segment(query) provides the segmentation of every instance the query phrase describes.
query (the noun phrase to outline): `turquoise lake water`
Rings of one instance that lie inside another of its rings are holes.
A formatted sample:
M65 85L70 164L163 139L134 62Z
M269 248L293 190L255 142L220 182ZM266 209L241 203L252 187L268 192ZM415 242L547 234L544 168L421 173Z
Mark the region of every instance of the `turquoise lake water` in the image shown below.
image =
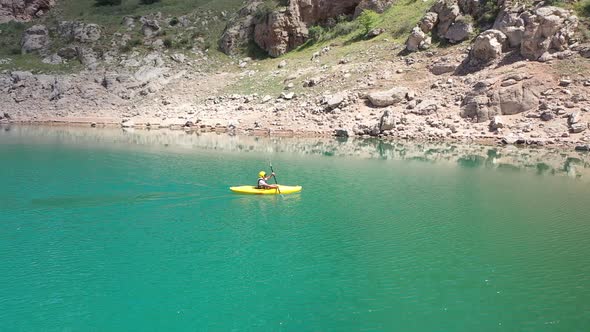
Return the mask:
M350 141L250 138L165 132L153 134L104 129L0 127L0 331L588 331L590 327L590 189L588 156L471 146L421 146L416 143L393 145L370 141ZM281 184L304 186L302 193L282 196L255 196L231 194L228 186L254 184L259 170L269 171L271 161Z

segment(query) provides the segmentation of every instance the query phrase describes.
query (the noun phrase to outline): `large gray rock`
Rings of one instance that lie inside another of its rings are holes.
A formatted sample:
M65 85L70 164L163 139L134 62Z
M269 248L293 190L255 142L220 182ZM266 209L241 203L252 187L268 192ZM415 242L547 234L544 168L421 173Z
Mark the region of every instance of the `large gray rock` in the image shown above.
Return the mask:
M504 87L496 85L476 85L475 89L466 95L461 106L462 107L461 116L473 119L479 122L484 122L492 120L494 116L501 115L512 115L537 109L539 104L539 96L538 87L541 86L540 82L534 81L529 82L518 82L517 84Z
M454 63L441 62L437 63L436 63L429 67L430 72L434 74L435 75L441 75L446 73L450 73L454 72L457 68L458 64Z
M379 125L380 132L381 132L394 129L396 125L396 118L394 115L393 111L389 110L385 110L381 117Z
M525 29L524 25L524 21L517 12L506 9L500 12L497 17L493 25L493 29L498 30L505 34L507 38L508 44L511 48L520 48Z
M141 30L143 34L145 37L150 38L156 36L160 33L161 29L161 28L156 20L143 19L143 24Z
M473 32L473 27L471 23L464 19L459 18L450 26L445 34L445 38L452 43L457 43L468 39Z
M86 68L91 69L96 69L98 62L97 54L90 48L88 47L76 47L76 51L78 58L78 59Z
M418 24L420 28L424 33L428 33L432 31L438 22L438 14L434 12L427 12L423 18L422 18Z
M61 37L73 40L84 43L93 42L99 40L101 36L101 31L100 27L96 24L88 24L81 22L73 21L61 21L58 26L58 33Z
M368 98L372 105L376 107L384 107L391 106L397 104L406 98L407 95L410 90L406 88L401 87L397 87L386 91L381 91L373 92L368 95Z
M520 83L512 86L501 88L494 96L493 102L498 104L501 114L506 115L512 115L536 109L539 103L539 98L538 94L530 84L526 84Z
M439 37L444 38L452 24L456 21L454 20L461 15L461 11L458 2L455 0L439 0L432 6L431 11L438 14L438 23L436 27L436 30Z
M414 27L409 36L406 42L406 49L412 52L426 49L431 46L431 37L426 35L421 29L420 27Z
M44 50L49 46L50 42L48 29L43 25L35 25L30 28L24 31L21 42L21 50L23 54Z
M424 116L433 114L437 112L440 102L439 102L435 100L422 100L411 112L415 114Z

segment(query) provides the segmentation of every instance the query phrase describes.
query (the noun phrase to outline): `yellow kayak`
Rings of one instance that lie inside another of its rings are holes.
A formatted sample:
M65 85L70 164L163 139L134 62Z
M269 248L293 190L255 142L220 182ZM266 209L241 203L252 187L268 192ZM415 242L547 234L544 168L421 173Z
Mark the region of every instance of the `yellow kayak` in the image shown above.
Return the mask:
M279 190L275 189L258 189L254 186L242 186L230 187L230 190L236 193L247 194L260 194L264 195L283 194L289 194L299 192L302 190L302 186L291 186L279 185Z

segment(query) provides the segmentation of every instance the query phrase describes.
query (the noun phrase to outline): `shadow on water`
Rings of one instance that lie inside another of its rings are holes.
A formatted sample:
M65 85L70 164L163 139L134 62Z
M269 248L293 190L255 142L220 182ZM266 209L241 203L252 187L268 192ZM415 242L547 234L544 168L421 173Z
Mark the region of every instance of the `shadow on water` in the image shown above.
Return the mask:
M156 202L160 204L169 204L172 206L179 204L184 205L193 203L204 200L212 200L226 197L229 195L215 196L204 196L198 193L173 193L158 192L135 195L114 195L92 196L76 196L54 197L35 199L31 200L31 207L35 208L50 209L63 209L100 207L116 205L131 205L152 202Z
M467 168L480 168L522 170L529 170L533 173L543 175L564 175L574 178L590 178L590 154L585 152L510 146L500 146L494 147L475 144L441 143L383 140L372 138L366 139L353 137L343 138L314 138L268 137L229 135L214 133L186 132L177 130L137 130L124 132L120 129L110 128L97 129L42 126L11 126L9 131L0 131L0 142L26 142L42 144L66 144L96 148L159 151L164 150L169 152L192 153L196 149L220 153L246 152L251 153L287 153L312 156L415 161L433 163L447 163ZM142 201L141 197L111 199L112 204L122 200Z

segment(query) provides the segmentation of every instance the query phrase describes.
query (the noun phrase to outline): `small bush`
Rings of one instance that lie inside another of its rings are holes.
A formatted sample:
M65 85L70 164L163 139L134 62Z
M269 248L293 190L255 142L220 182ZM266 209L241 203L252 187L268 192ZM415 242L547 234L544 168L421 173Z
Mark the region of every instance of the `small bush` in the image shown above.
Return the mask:
M365 34L366 34L374 28L380 23L381 19L379 14L374 11L370 10L364 10L361 14L357 19L360 24L363 28L364 35Z
M318 25L319 26L313 26L309 28L309 40L313 41L314 42L318 42L322 39L325 32L324 28Z
M179 24L179 19L176 17L174 17L170 20L169 25L171 26L175 26Z
M265 21L270 14L277 9L277 3L273 0L265 0L265 1L257 6L256 11L254 14L254 16L258 22L262 22Z
M121 5L122 0L95 0L95 6L114 6Z
M173 41L169 38L167 38L163 40L163 43L164 47L168 48L172 48L173 46Z
M498 14L500 9L495 0L484 0L482 13L477 22L481 25L488 25L492 24L495 20Z
M142 41L138 38L134 38L130 40L129 41L127 44L128 45L131 47L135 47L141 45L142 43Z
M583 17L590 18L590 0L584 0L586 1L581 1L576 3L574 6L575 9L577 13L580 17Z
M140 0L140 4L144 5L148 5L153 4L161 1L159 0Z
M127 53L131 51L132 49L132 47L128 44L125 45L120 47L119 49L121 53Z

